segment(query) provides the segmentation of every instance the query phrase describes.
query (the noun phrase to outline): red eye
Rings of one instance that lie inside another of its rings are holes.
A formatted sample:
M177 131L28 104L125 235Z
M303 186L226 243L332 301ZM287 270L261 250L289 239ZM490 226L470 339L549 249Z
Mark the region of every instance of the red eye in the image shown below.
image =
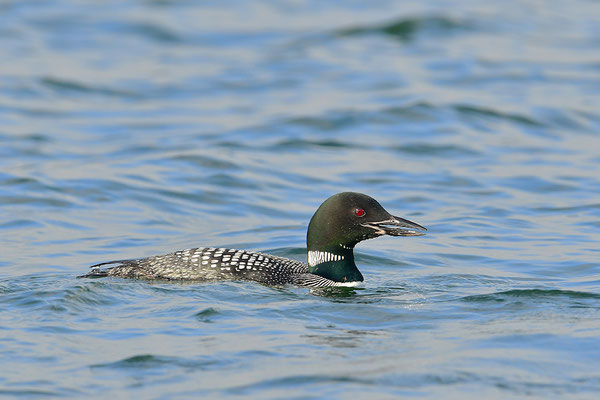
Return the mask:
M363 209L359 208L357 208L354 212L357 217L363 217L365 215L365 211Z

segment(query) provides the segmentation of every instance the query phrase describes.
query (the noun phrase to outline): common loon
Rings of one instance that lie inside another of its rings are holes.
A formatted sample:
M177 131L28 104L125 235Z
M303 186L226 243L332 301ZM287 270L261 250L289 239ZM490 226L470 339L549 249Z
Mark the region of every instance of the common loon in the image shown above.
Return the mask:
M405 219L393 216L384 209L376 200L364 194L352 192L345 192L333 195L320 205L309 223L307 237L308 264L299 261L252 251L221 248L194 248L146 258L105 262L91 266L92 270L82 277L104 277L109 276L126 278L191 281L222 280L241 280L254 281L269 285L278 285L289 284L310 287L353 286L365 280L355 264L353 250L356 244L364 240L384 235L397 236L420 236L426 228ZM106 270L99 267L110 264L119 264Z

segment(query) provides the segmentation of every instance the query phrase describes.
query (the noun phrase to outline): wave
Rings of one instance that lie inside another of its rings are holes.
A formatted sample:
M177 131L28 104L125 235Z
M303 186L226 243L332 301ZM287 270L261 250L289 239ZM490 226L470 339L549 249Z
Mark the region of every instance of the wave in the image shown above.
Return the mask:
M472 295L464 297L461 300L468 302L500 302L517 299L521 300L525 299L538 300L568 299L573 300L585 299L600 300L600 294L596 293L566 290L556 289L512 289L514 290L503 291L494 293L477 295Z

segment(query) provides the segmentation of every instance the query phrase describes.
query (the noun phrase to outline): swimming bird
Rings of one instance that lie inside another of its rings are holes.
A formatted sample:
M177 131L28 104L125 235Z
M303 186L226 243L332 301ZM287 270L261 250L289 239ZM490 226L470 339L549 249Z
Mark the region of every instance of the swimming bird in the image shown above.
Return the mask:
M364 194L352 192L344 192L333 195L323 202L310 220L307 233L308 263L282 257L251 251L222 248L204 247L177 251L172 253L144 258L104 262L91 266L92 270L82 277L115 277L157 280L196 281L219 280L239 280L254 281L268 285L281 285L288 284L310 287L355 286L365 279L355 264L353 249L359 242L384 235L397 236L421 236L426 228L416 223L390 214L373 198ZM113 264L117 265L104 269L99 267Z

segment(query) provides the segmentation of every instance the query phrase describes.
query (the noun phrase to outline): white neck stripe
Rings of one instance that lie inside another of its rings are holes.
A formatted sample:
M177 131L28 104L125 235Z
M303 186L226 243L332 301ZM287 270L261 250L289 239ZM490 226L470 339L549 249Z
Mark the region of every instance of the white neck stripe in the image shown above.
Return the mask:
M319 251L308 251L308 263L310 266L314 266L324 262L345 260L343 255L337 255L332 253Z

